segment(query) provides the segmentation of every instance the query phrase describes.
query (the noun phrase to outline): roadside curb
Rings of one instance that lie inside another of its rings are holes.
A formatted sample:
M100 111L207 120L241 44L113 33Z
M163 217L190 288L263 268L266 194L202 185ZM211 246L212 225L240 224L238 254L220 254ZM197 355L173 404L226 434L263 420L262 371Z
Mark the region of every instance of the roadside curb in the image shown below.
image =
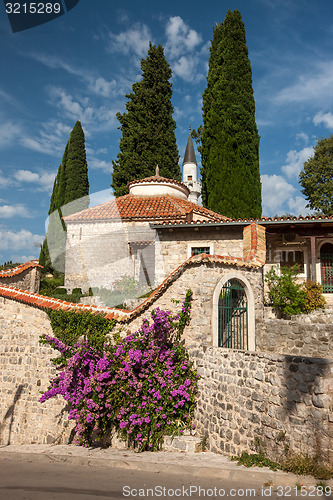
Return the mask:
M11 445L0 447L0 461L8 459L24 461L64 463L94 467L109 468L115 468L160 473L190 475L198 479L202 478L223 479L239 482L246 482L262 486L266 485L295 487L297 485L309 486L318 484L320 480L307 476L300 476L279 471L273 471L267 468L238 466L235 462L231 462L227 457L209 452L193 453L169 452L146 452L138 454L131 450L97 449L86 449L71 445L29 445L15 446ZM323 482L333 489L333 480Z

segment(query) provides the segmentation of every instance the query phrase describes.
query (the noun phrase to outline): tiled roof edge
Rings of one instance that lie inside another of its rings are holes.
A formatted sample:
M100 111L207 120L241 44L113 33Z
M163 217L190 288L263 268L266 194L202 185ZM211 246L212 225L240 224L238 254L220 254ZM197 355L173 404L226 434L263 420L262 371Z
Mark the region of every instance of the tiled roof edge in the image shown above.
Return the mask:
M64 310L65 311L75 310L78 312L89 312L96 315L100 314L111 320L112 319L120 320L130 314L129 311L119 309L83 304L67 302L63 300L52 298L35 293L27 291L10 286L0 285L0 297L11 299L34 307L40 309Z
M128 317L123 320L123 322L127 322L137 316L159 298L167 287L179 277L187 267L202 263L212 263L232 265L240 267L253 268L259 268L263 266L264 262L262 262L257 259L251 261L250 259L246 260L238 257L201 254L191 257L185 261L172 272L152 293L147 299L133 310Z
M42 269L43 267L36 261L28 261L28 262L21 264L20 265L10 269L6 270L0 271L0 279L2 278L6 278L16 276L22 273L26 270L28 269L37 267Z
M228 265L249 268L257 268L262 267L264 263L256 259L251 260L250 258L245 260L239 257L214 255L202 254L191 257L178 266L152 293L148 298L133 310L129 311L118 309L85 304L72 303L61 300L48 297L35 293L26 291L10 286L0 285L0 297L11 299L40 309L65 310L63 311L75 310L78 312L90 312L94 314L103 314L108 319L115 319L119 322L125 323L137 316L146 309L161 296L165 289L181 275L187 267L203 263L227 264Z

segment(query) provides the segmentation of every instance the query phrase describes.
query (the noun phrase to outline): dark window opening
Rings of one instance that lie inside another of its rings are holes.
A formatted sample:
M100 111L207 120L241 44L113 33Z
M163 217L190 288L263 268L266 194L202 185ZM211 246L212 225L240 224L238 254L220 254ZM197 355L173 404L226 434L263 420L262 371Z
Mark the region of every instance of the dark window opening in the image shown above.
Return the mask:
M298 265L300 270L299 272L302 274L304 273L304 253L301 251L294 251L290 250L288 251L281 251L280 254L280 266L289 268L295 265L296 264Z
M191 256L193 256L205 253L206 254L210 254L210 247L192 247L191 250Z

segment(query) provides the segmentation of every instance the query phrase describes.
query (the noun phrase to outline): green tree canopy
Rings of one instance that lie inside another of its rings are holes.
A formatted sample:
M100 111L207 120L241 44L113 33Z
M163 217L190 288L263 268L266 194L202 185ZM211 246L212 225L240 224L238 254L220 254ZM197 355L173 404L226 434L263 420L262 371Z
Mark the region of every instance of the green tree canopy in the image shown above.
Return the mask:
M53 189L50 200L49 217L49 223L46 238L42 246L39 259L39 263L47 269L52 271L55 267L58 271L64 272L65 230L65 226L61 219L63 215L68 215L86 208L89 206L89 185L85 146L85 138L81 123L77 121L70 135L70 137L66 145L62 160L55 178Z
M333 215L333 135L318 141L314 149L314 155L304 163L304 167L299 176L299 181L303 189L301 191L305 196L308 202L307 206L311 209L316 210L326 215Z
M113 162L112 187L117 197L128 193L127 184L131 181L153 175L157 164L159 165L161 176L180 180L179 154L174 131L176 126L173 116L173 107L171 102L172 92L172 85L169 80L172 74L170 67L164 56L164 51L161 45L155 46L150 43L147 58L141 61L142 77L140 81L133 84L131 93L127 94L126 112L122 114L117 114L122 134L120 141L120 152L117 156L117 160Z
M206 88L203 95L203 126L200 130L202 163L201 173L203 186L202 197L204 206L230 217L239 218L260 217L262 212L261 199L261 187L259 165L259 137L255 119L255 104L252 85L252 72L247 49L244 24L238 10L232 11L228 10L224 24L216 25L213 31L213 38L210 50L209 67Z

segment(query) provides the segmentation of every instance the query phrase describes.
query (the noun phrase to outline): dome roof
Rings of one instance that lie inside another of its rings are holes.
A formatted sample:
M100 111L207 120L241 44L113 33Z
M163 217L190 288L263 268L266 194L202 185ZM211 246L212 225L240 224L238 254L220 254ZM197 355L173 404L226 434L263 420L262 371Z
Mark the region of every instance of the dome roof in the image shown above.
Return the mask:
M159 176L159 168L160 167L156 166L156 171L155 175L142 179L132 181L127 185L129 189L129 194L137 196L152 196L169 195L178 198L184 199L188 199L190 192L189 188L183 183L177 180L170 179L163 177Z

